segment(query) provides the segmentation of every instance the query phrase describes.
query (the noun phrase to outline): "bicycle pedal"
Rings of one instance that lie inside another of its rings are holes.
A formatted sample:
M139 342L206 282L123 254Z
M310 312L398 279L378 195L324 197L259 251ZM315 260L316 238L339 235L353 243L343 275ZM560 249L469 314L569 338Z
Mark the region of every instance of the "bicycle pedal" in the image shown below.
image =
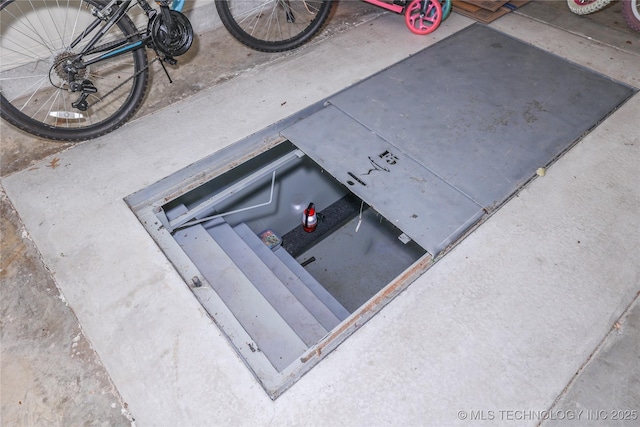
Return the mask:
M165 62L170 65L176 65L178 61L174 58L169 56L164 56L166 57L162 58L162 61Z

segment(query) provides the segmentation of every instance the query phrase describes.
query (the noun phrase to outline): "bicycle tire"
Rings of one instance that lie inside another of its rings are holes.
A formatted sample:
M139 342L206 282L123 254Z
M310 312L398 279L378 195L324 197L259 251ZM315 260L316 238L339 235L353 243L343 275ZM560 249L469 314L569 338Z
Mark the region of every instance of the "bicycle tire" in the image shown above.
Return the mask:
M405 8L404 15L406 27L413 33L419 35L423 35L430 34L438 28L443 18L442 8L439 0L412 0ZM426 10L426 14L422 15L422 2L427 1Z
M584 15L592 13L597 11L603 8L609 4L612 0L567 0L568 8L575 14L580 15Z
M440 0L440 4L442 9L442 21L446 20L450 15L452 8L452 0Z
M333 6L333 0L216 0L215 4L222 23L232 36L245 45L255 50L265 52L280 52L294 49L306 43L321 30L327 19Z
M71 48L69 42L87 27L80 25L85 20L96 20L91 13L92 8L102 9L107 4L100 0L41 0L37 2L17 2L13 0L5 0L0 3L1 32L0 39L0 117L20 129L33 135L51 140L76 142L91 139L108 133L118 128L132 117L142 104L148 85L148 60L142 42L140 48L119 56L96 63L80 70L78 76L92 84L97 91L87 97L88 106L85 111L71 106L72 102L77 102L82 92L72 92L61 68L63 61L73 57L83 43ZM138 32L132 20L125 14L106 34L98 43L107 43L110 37L126 37L135 42Z
M632 30L636 31L640 31L640 0L622 0L622 5L623 15L627 24Z

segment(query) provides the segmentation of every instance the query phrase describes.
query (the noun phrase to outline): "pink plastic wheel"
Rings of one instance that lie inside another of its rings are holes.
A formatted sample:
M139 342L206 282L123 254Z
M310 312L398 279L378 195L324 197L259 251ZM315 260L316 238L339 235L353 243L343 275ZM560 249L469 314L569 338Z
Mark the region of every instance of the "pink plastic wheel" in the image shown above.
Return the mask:
M429 0L412 0L406 8L404 13L405 17L405 22L410 31L419 35L426 35L436 30L442 21L442 8L439 1ZM422 14L422 3L423 1L427 2L426 11Z
M609 4L612 0L567 0L568 8L574 13L578 15L583 15L592 13L597 11L603 8Z

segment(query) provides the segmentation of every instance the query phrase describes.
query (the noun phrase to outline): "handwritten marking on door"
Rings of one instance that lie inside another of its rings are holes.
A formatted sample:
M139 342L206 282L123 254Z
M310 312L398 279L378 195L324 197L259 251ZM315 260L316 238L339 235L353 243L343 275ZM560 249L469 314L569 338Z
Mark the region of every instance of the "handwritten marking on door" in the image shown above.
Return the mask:
M400 161L398 157L388 150L385 151L375 156L368 156L368 158L371 168L364 173L359 174L362 176L368 176L375 172L383 172L390 173L391 171L390 166L396 165ZM368 185L361 179L352 172L348 172L348 175L354 180L347 180L348 185L355 185L356 182L364 186Z

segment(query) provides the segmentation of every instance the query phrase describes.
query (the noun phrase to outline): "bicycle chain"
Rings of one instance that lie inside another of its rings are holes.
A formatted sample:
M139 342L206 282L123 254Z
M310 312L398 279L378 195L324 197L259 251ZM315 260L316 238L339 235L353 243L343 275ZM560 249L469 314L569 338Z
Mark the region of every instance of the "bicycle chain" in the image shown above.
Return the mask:
M135 78L142 73L149 69L150 66L155 62L159 60L158 56L151 61L147 63L147 65L135 74L125 80L120 84L105 94L101 97L95 102L91 105L95 105L97 104L110 95L123 86L129 81Z

